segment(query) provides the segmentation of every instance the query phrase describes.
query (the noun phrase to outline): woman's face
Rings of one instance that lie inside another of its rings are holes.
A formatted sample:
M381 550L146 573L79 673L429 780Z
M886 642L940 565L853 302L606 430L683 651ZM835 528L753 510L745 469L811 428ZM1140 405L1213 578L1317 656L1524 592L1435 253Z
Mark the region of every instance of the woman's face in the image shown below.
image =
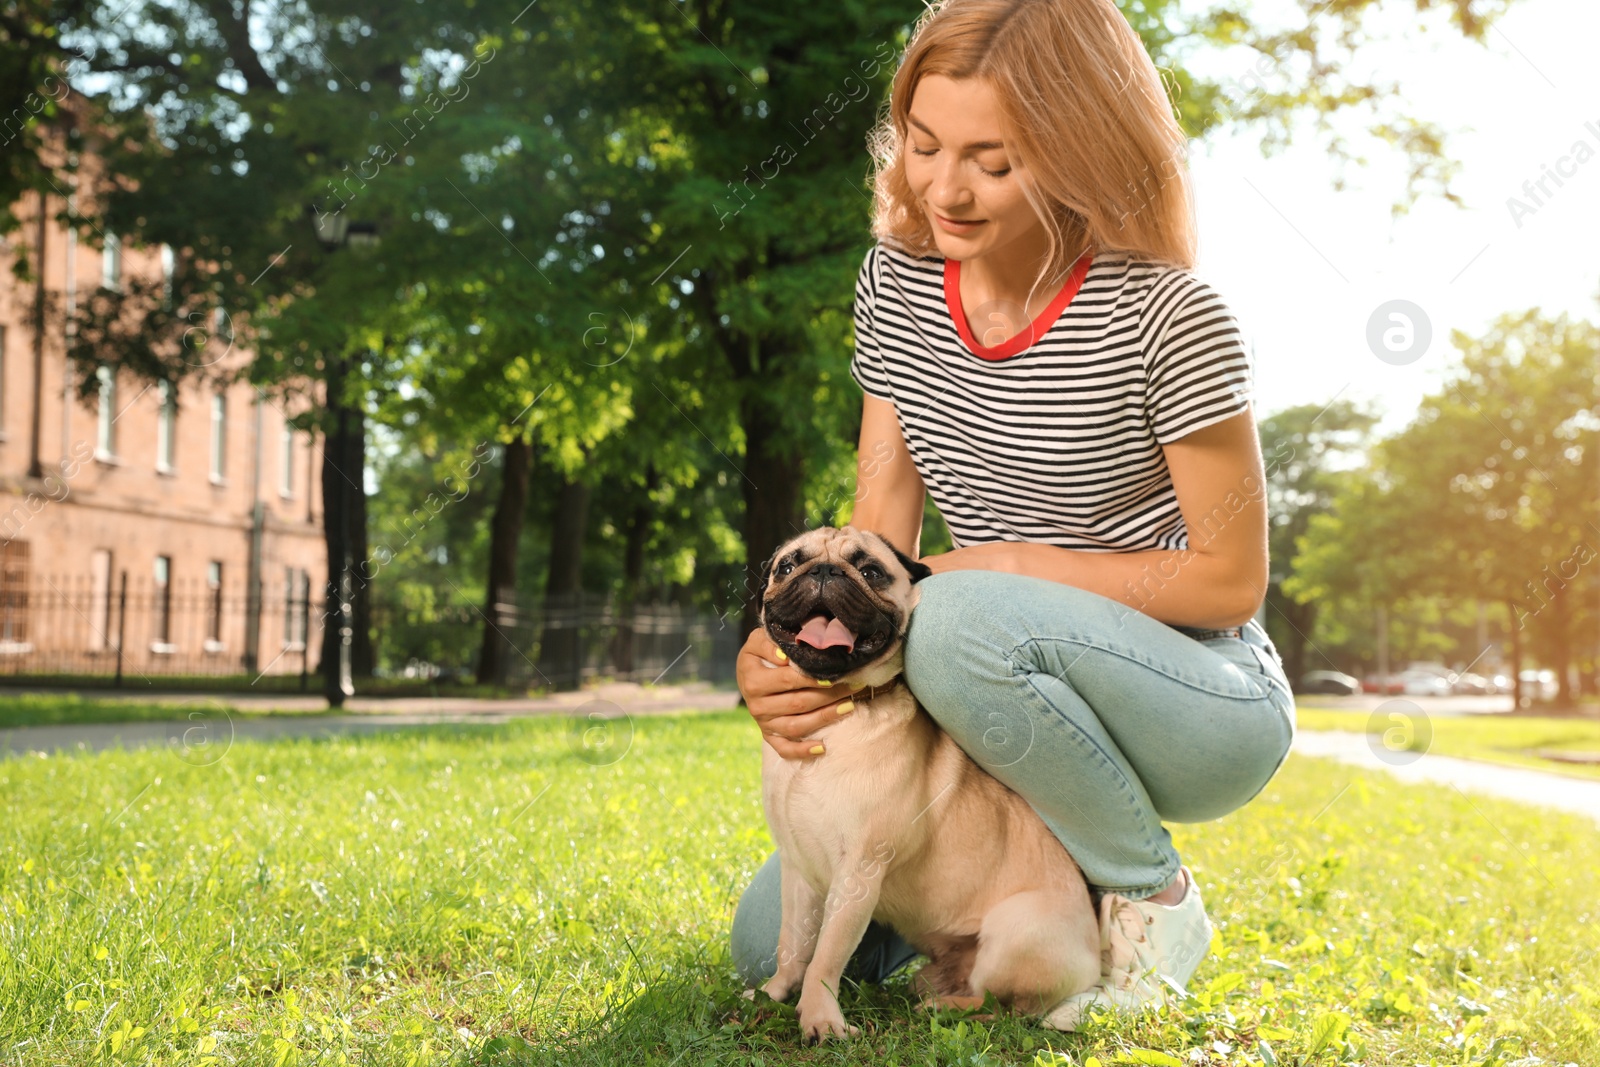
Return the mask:
M956 80L932 73L920 79L913 94L904 153L905 174L926 215L941 254L948 259L966 261L1021 242L1014 251L1033 251L1049 243L1043 226L1022 192L1023 168L1010 158L1002 143L1000 115L992 85L979 78ZM969 222L975 225L959 226L955 222Z

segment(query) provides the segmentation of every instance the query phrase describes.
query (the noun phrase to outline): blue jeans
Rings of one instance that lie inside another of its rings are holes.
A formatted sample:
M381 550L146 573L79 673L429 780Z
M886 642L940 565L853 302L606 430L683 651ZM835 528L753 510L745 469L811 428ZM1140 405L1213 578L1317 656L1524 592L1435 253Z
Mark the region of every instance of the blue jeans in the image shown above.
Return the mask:
M1077 862L1092 890L1143 899L1173 884L1181 863L1164 823L1213 821L1243 806L1261 792L1286 760L1295 730L1295 706L1279 655L1254 619L1236 636L1166 624L1108 597L1044 578L985 570L941 571L923 580L904 643L906 682L923 707L979 765L1026 799ZM757 985L774 972L781 913L778 857L772 854L741 897L731 929L732 958L747 984ZM845 974L859 980L878 982L918 954L889 927L874 920Z

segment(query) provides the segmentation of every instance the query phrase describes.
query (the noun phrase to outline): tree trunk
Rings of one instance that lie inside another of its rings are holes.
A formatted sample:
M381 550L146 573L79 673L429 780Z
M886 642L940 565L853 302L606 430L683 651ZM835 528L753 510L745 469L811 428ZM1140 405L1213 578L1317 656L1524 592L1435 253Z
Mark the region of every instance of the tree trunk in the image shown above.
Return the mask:
M539 671L556 690L574 690L580 687L582 679L582 606L581 567L591 489L584 481L563 478L558 494L553 524L548 574L545 589Z
M1511 644L1511 674L1513 705L1513 712L1521 711L1523 694L1521 677L1523 658L1523 647L1521 625L1519 618L1519 603L1513 598L1508 598L1506 603L1511 624L1509 628Z
M642 580L646 542L652 513L650 494L657 482L657 473L653 465L647 465L645 480L629 519L624 550L624 578L617 608L617 630L612 653L612 660L619 678L631 681L636 667L636 613L639 589Z
M353 626L351 654L352 673L354 677L371 678L375 666L371 619L371 582L364 576L373 574L369 559L367 503L364 478L365 442L364 411L358 407L352 410L348 424L350 429L346 445L346 466L354 486L347 486L351 493L350 531L352 560L352 604Z
M351 473L348 469L348 429L351 413L343 402L347 366L344 356L331 356L326 363L326 403L321 479L327 581L324 590L323 634L318 669L324 678L324 690L332 702L343 699L337 695L342 688L340 663L342 615L339 605L346 568L355 569L351 544ZM352 591L357 574L348 574Z
M804 458L798 447L781 445L775 440L774 416L748 392L741 403L741 419L747 443L742 483L745 507L744 539L746 550L744 606L739 634L741 643L759 624L759 594L764 583L764 566L779 545L806 529L803 498Z
M1554 592L1551 605L1551 618L1552 630L1550 646L1555 660L1554 667L1558 679L1557 705L1564 709L1576 708L1577 701L1573 690L1571 676L1573 635L1572 630L1572 599L1567 588L1561 588Z
M327 590L332 590L339 579L341 564L348 554L352 627L350 661L352 677L371 677L374 658L371 640L371 601L366 576L372 572L367 557L367 510L364 487L364 414L359 406L349 406L342 402L349 364L345 357L337 357L328 362L326 423L323 436L322 495L328 583ZM319 670L329 669L338 659L340 619L329 610L325 618Z
M512 658L520 654L514 640L518 552L527 504L532 454L531 437L525 439L520 435L504 446L501 485L492 520L486 588L485 620L477 670L478 683L499 686L507 685Z

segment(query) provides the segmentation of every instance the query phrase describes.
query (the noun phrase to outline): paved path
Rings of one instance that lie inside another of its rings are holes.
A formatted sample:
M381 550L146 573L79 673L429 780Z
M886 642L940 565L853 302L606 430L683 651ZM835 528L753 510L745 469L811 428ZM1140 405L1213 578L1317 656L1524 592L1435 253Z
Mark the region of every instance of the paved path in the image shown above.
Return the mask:
M1350 732L1301 730L1297 732L1292 751L1309 756L1329 757L1371 770L1387 771L1407 783L1426 782L1454 785L1463 792L1485 794L1587 816L1600 823L1600 781L1428 753L1402 766L1392 763L1395 753L1383 752L1387 759L1380 759L1366 734Z
M445 724L496 724L519 718L559 715L607 717L645 715L685 710L719 710L735 707L740 693L703 684L652 687L618 684L577 692L517 700L492 700L461 698L366 698L347 702L352 714L306 716L229 714L228 707L281 708L282 697L256 702L228 696L164 695L158 699L185 710L183 720L24 727L0 730L0 755L53 750L96 751L116 747L169 746L201 756L224 750L233 740L371 733L406 726ZM318 699L316 709L327 706Z

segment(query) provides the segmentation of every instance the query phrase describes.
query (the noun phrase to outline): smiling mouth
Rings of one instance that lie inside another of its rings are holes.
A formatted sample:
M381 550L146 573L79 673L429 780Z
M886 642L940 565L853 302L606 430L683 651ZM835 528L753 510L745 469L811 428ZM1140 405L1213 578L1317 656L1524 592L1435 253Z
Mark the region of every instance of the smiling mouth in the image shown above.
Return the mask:
M829 608L819 604L798 627L791 627L772 619L769 627L774 637L782 644L787 644L796 650L805 649L812 655L826 654L847 657L873 651L885 644L890 634L889 630L877 629L859 636L847 628Z

